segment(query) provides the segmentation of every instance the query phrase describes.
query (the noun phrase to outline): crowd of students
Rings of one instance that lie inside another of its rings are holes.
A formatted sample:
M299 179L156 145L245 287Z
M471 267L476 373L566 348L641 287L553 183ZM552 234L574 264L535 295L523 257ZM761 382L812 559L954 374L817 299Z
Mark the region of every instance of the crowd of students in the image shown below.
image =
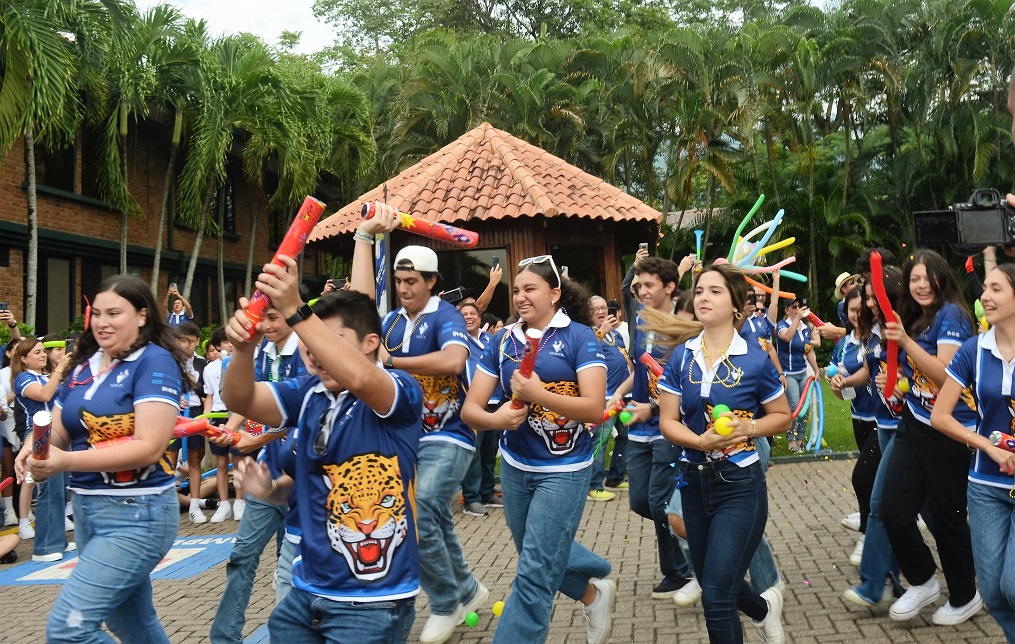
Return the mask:
M197 354L200 333L182 303L167 317L137 278L114 276L99 286L89 325L68 353L64 340L14 337L5 353L0 420L5 443L4 469L23 480L17 511L12 496L3 497L5 522L33 541L33 559L54 562L76 547L79 562L52 609L46 636L58 642L104 626L125 641L167 641L153 606L149 573L173 543L182 507L192 523L239 521L210 637L213 642L241 642L254 576L264 548L276 536L276 605L268 624L273 639L324 642L337 630L361 624L357 641L405 641L415 619L415 597L422 588L430 602L420 641L443 643L490 595L471 570L457 536L451 502L460 486L467 514L483 516L500 506L519 561L495 636L497 642L544 641L557 592L580 605L590 644L609 640L617 591L610 562L578 541L586 501L610 500L626 489L631 511L653 523L661 577L650 595L686 608L701 602L710 642L743 642L739 612L748 616L764 642L783 642L783 581L766 538L771 438L784 435L790 451L799 451L807 431L791 415L808 375L820 374L814 350L824 339L834 343L833 393L850 402L858 457L852 478L859 512L842 523L862 533L851 556L862 581L842 594L847 604L888 608L891 620L911 620L941 595L933 553L921 535L920 516L932 532L950 597L930 618L937 626L960 625L985 607L1015 643L1015 597L1008 563L1015 490L1015 456L988 439L993 430L1015 433L1011 392L1015 353L1015 268L989 265L979 295L985 317L978 325L943 256L919 249L903 264L881 248L882 270L872 275L869 250L836 283L839 322L815 326L805 300L778 301L730 265L664 260L640 250L616 305L561 274L550 254L520 261L510 287L516 317L500 328L482 319L502 270L496 266L484 296L452 306L437 295L443 283L434 251L409 245L395 256L393 276L400 308L379 319L373 299L372 239L397 227L398 213L384 205L357 230L350 285L307 304L291 260L265 267L256 284L274 303L255 327L240 310ZM177 417L219 412L222 436L171 439ZM52 453L45 461L32 458L27 432L37 411L53 414ZM898 351L900 385L885 394L890 349ZM625 422L602 423L608 407L626 407ZM538 347L532 375L520 372L531 343ZM0 561L10 562L17 542L0 538ZM873 282L881 282L895 314L887 316ZM215 478L203 476L206 447L214 455ZM605 462L610 428L614 438L610 469ZM12 313L0 311L0 321L16 330ZM499 451L501 495L492 475Z

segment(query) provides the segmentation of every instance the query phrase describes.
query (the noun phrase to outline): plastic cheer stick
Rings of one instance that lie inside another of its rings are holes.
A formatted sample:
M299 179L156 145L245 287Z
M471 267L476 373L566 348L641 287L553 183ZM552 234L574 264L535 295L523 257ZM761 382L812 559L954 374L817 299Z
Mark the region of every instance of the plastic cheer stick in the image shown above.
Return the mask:
M399 211L400 220L399 229L415 234L451 244L459 247L470 248L475 247L478 243L478 233L439 222L430 222ZM361 209L361 218L370 220L376 213L376 203L372 202L364 204Z
M1015 437L999 431L993 431L989 436L989 440L994 446L1009 452L1015 453Z
M11 485L14 481L14 477L8 477L1 482L0 483L0 491L2 491Z
M704 231L697 228L694 232L696 239L696 258L700 263L701 259L701 253L702 239Z
M311 232L325 210L325 203L307 195L295 218L272 259L271 263L281 267L286 266L278 257L282 255L295 259L303 249ZM258 289L252 295L243 312L252 325L247 339L253 339L256 334L256 325L264 319L265 312L271 305L270 298Z
M657 377L661 377L664 373L664 369L656 359L649 353L645 352L640 355L638 361L648 368L649 372Z
M805 317L810 323L817 327L825 326L823 325L826 324L811 311Z
M539 348L539 344L542 337L542 331L531 328L526 331L526 344L518 370L522 377L529 378L533 372ZM520 409L525 406L525 403L512 394L511 405L513 409Z
M738 242L744 229L756 212L759 210L765 199L765 195L761 194L756 201L754 205L748 213L744 217L736 231L727 258L727 262L732 263Z
M873 250L870 256L871 278L871 285L880 308L887 322L895 322L896 318L884 284L883 260L879 252ZM886 400L892 396L896 387L898 376L898 349L897 342L888 339L886 347L887 353L886 383L882 393Z
M204 418L200 417L192 419L180 417L175 424L173 438L181 438L192 435L201 434L213 437L219 437L225 435L229 435L231 440L234 445L238 443L240 439L240 434L219 428L211 424L208 418Z
M32 437L32 457L36 460L48 460L50 444L50 438L52 427L52 417L50 412L44 410L34 413L32 420L33 424Z

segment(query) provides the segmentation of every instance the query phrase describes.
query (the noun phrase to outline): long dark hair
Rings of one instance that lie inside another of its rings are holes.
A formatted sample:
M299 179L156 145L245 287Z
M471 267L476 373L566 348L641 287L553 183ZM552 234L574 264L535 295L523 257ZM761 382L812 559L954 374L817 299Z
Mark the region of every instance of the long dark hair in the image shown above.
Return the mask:
M948 303L956 304L967 320L971 329L976 327L967 307L959 287L944 258L933 250L919 249L905 265L902 280L905 291L897 309L906 332L912 336L917 336L929 327L940 310ZM935 296L933 304L925 310L913 299L908 287L913 268L923 263L932 289Z
M186 367L187 359L177 341L177 336L173 328L160 316L158 306L148 286L139 278L128 275L116 275L108 278L99 285L95 295L106 292L112 292L128 301L136 311L146 310L145 324L140 327L137 340L121 354L111 357L115 359L123 359L151 342L170 352L179 366L185 391L191 390L194 385L189 376L189 372ZM76 344L65 377L69 377L76 367L86 362L99 348L91 327L84 331Z
M571 320L590 327L594 326L592 311L590 302L592 295L583 285L569 278L561 278L560 285L561 296L555 305L558 310L563 309ZM557 278L549 262L529 263L517 272L531 272L547 283L551 289L556 288Z

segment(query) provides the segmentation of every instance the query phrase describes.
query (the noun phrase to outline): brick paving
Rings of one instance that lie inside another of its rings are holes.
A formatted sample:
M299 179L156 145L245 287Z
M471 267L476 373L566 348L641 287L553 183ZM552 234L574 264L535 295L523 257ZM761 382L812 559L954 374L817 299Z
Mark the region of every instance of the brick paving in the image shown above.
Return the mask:
M788 642L799 643L996 643L1005 641L1000 629L985 612L959 627L937 627L930 624L931 609L904 625L867 609L847 607L838 595L858 580L858 572L847 561L857 535L838 526L840 518L856 508L849 481L853 460L826 460L814 462L779 464L769 472L771 514L766 531L787 584L783 619ZM629 511L623 492L616 501L588 503L578 539L611 562L620 591L614 614L613 642L676 642L691 644L708 642L700 606L682 609L650 597L651 589L659 580L652 527ZM224 564L219 565L186 580L155 580L156 605L172 643L205 641L225 579ZM456 521L468 562L477 575L491 590L490 604L507 596L517 560L499 508L486 517L465 516L456 502ZM59 589L57 585L22 585L0 588L0 604L8 607L8 620L1 638L5 642L37 643L44 640L44 626L49 607ZM271 547L262 559L247 615L247 636L266 621L275 600L271 585L273 551ZM559 596L555 603L548 642L578 644L585 642L584 621L576 603ZM474 628L460 627L450 642L490 642L497 622L487 606L480 614L480 624ZM194 526L181 520L180 536L221 534L235 529L235 522ZM425 595L420 595L412 641L416 641L428 613ZM747 626L746 642L761 641L753 627ZM21 562L30 557L30 542L18 549Z

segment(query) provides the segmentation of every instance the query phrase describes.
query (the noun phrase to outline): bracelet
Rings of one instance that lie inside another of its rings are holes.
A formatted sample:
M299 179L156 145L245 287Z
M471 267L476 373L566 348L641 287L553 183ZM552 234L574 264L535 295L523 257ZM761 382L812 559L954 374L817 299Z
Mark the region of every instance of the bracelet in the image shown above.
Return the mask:
M18 323L17 322L16 320L12 320L8 325L8 327L12 329L16 328Z
M699 437L699 447L701 452L703 453L707 453L705 448L703 444L703 438L700 434Z
M271 486L267 492L259 497L260 499L265 500L269 499L273 495L274 495L278 488L276 482L272 479Z
M756 420L752 419L752 438L757 438L757 433Z
M357 229L354 233L354 239L358 241L362 241L371 245L375 245L375 237L362 232Z

